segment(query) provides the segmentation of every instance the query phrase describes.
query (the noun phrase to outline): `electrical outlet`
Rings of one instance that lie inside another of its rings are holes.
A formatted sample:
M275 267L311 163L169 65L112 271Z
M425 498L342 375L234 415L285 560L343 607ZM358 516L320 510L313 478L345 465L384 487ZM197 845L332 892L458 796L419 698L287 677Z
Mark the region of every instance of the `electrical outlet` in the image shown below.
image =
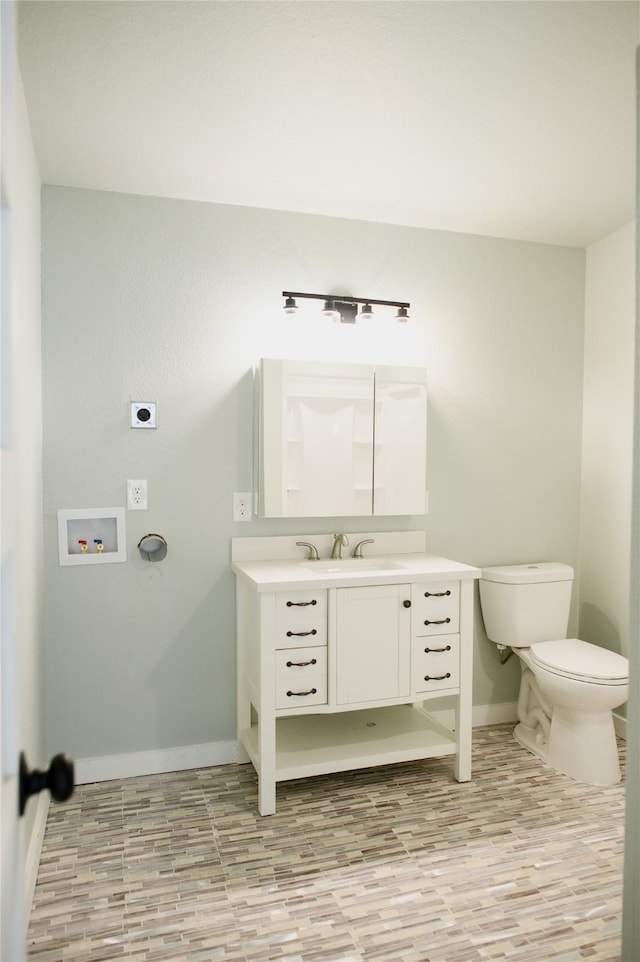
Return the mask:
M233 496L233 520L239 522L250 521L252 516L251 505L252 496L250 492L235 492Z
M129 510L146 510L148 507L148 492L146 480L127 480L127 506Z

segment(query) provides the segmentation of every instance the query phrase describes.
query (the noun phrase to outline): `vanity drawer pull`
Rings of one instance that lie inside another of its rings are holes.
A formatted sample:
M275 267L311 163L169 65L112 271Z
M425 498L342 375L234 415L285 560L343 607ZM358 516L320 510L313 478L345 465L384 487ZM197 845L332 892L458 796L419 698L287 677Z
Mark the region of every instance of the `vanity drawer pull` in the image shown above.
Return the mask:
M445 591L437 592L431 592L427 591L424 593L424 597L446 597L451 595L450 589Z
M318 600L314 599L310 601L293 602L295 601L287 601L286 604L287 607L296 606L310 606L308 605L315 606Z
M295 692L290 690L286 692L287 697L298 696L302 696L315 695L317 692L317 688L313 688L307 691Z
M305 667L311 665L317 665L317 661L316 657L304 662L298 662L286 661L286 667Z
M438 620L425 620L424 622L425 626L432 625L437 625L448 624L452 621L448 616L447 618Z
M440 653L444 652L451 651L451 645L446 645L445 647L437 648L432 648L426 647L424 650L425 653L433 653L435 652Z
M310 636L314 636L318 633L316 629L313 629L309 631L297 632L287 631L286 634L288 638L294 636L299 637Z
M425 681L439 681L449 679L452 673L448 672L446 674L439 676L433 676L425 675L424 678Z

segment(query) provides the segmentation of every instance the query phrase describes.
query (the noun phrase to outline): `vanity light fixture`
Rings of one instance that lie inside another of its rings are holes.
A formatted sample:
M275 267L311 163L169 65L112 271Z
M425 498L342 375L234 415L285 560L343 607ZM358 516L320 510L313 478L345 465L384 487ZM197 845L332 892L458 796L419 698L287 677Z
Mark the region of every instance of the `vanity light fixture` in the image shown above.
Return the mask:
M354 297L347 295L334 295L306 293L283 291L282 295L285 299L284 310L288 315L297 312L298 306L295 299L305 299L320 300L324 302L322 314L335 322L354 324L357 319L369 320L373 315L372 305L388 306L397 308L395 319L400 322L406 322L409 318L410 303ZM358 312L358 304L362 306Z

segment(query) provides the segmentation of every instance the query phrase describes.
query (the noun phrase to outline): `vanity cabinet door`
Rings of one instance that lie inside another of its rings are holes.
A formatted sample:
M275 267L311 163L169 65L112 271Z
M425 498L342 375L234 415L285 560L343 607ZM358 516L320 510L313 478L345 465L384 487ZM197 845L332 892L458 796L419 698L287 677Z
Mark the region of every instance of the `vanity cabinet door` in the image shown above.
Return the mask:
M397 367L377 366L375 376L375 428L373 473L374 479L373 515L397 515L424 514L427 508L426 501L427 376L426 369Z
M410 585L377 585L369 587L340 588L336 590L336 696L338 705L363 703L402 697L409 694L411 685L410 671L411 609L405 602L411 598Z

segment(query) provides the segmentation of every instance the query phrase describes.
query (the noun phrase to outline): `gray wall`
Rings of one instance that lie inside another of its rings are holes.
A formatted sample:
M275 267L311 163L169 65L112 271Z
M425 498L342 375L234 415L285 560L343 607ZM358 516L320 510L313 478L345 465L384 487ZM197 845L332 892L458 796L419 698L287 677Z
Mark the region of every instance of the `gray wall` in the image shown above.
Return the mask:
M252 485L252 367L261 356L309 357L426 364L430 371L429 516L375 521L379 530L426 527L429 550L475 565L551 558L578 564L585 254L575 249L273 211L49 187L43 193L43 328L45 527L48 734L51 751L62 748L79 758L219 741L234 737L234 582L228 566L230 537L361 529L358 519L231 522L231 493ZM126 478L148 479L150 510L127 513L128 562L99 567L58 567L56 513L59 508L124 505ZM411 300L412 320L405 328L390 321L355 330L332 325L311 312L290 320L282 314L280 293L284 288ZM495 704L515 700L519 675L515 659L501 668L478 623L474 704ZM169 544L168 560L155 566L142 562L134 545L147 530L163 533ZM160 429L147 432L128 428L129 400L156 400Z

